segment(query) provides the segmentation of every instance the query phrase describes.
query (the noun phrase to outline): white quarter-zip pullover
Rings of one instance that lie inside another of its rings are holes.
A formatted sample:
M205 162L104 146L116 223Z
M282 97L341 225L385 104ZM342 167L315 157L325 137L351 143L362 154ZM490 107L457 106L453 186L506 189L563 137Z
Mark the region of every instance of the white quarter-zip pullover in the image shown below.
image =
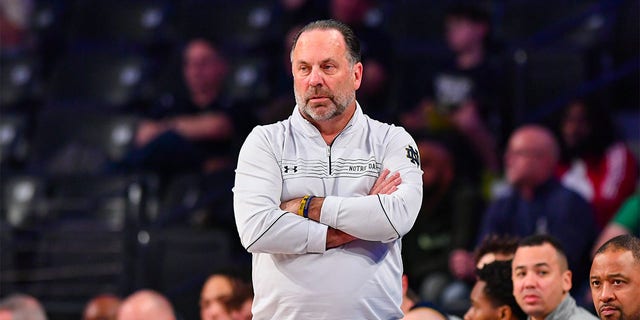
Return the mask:
M401 237L409 231L416 219L422 200L422 179L417 146L410 135L402 128L372 120L357 106L354 115L342 132L336 137L331 145L327 145L317 128L301 116L297 106L289 119L269 125L256 127L247 138L240 152L234 189L234 206L236 222L242 244L253 256L253 279L255 294L253 305L254 319L398 319L403 316L400 307L402 296L401 278L402 274ZM321 211L320 223L279 209L281 202L309 194L325 198ZM393 194L367 195L384 168L400 173L403 182ZM328 225L359 238L341 247L326 250L325 245Z

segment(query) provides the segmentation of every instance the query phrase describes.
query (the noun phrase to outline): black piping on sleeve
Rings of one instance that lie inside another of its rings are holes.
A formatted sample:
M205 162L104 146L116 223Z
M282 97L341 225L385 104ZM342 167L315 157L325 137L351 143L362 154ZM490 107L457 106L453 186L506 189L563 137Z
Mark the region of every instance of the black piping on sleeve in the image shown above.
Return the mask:
M257 242L263 236L271 229L276 222L286 214L287 214L287 212L283 212L282 215L277 218L262 234L247 247L247 250Z
M377 195L381 207L389 223L392 227L398 236L399 239L401 237L399 232L398 232L396 228L391 221L381 201L379 194L376 194L376 197Z

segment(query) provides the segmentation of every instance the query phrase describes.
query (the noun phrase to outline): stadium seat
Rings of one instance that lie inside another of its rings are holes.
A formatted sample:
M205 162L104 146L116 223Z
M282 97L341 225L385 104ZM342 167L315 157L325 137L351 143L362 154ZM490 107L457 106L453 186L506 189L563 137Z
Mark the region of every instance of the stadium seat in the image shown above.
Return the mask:
M85 105L89 104L94 108L106 108L118 110L126 110L130 107L145 100L146 96L144 90L148 88L149 74L150 70L143 55L135 52L102 51L92 50L85 51L81 50L70 53L60 60L52 73L47 101L49 105Z
M552 9L546 4L533 0L518 0L514 1L509 1L499 2L501 16L497 17L497 25L495 31L498 37L508 42L519 42L533 36L538 32L542 31L566 20L577 16L591 6L598 2L593 0L587 1L564 1L554 2Z
M138 234L138 256L137 273L142 281L136 285L141 288L151 288L165 293L171 300L177 310L186 319L197 319L198 315L197 303L202 285L207 276L216 270L232 266L230 253L231 241L228 230L184 228L172 228L153 230L141 230Z
M579 50L568 48L565 49L555 48L553 49L543 49L531 50L526 52L526 71L523 75L524 91L527 112L531 112L544 105L550 103L556 98L568 94L588 78L584 57L584 53Z
M42 80L39 69L38 62L32 57L25 55L14 56L5 54L0 56L0 94L0 111L24 109L25 105L37 103L42 97Z
M71 36L75 41L94 43L105 43L129 46L147 46L166 41L170 38L170 28L168 24L170 12L170 5L167 1L147 0L128 1L124 0L109 1L90 0L86 1L77 1L72 11Z
M27 159L30 145L28 130L27 120L25 116L17 114L4 114L0 119L0 170L17 170L24 164Z
M244 58L240 57L233 60L231 66L231 71L226 82L226 91L235 102L246 102L265 101L269 96L269 90L266 73L267 67L267 63L263 59L257 58Z
M258 49L266 44L271 43L276 36L282 36L274 33L278 22L273 15L273 4L267 1L246 0L233 2L221 1L186 0L180 2L176 9L175 25L179 33L187 39L194 37L208 37L216 40L229 50L242 52L246 52Z
M435 42L442 41L444 34L444 14L451 3L447 1L427 1L408 0L395 2L389 11L390 16L388 20L387 28L392 37L396 39L405 46L410 45L419 45L420 42Z
M42 177L31 175L18 175L14 176L4 176L1 183L2 187L2 204L0 207L2 211L2 219L10 229L33 229L51 220L48 209L47 197L48 191L46 179Z
M14 255L21 255L19 268L4 270L0 279L1 287L38 296L54 314L80 310L86 301L98 293L109 292L121 295L125 294L133 282L133 249L135 245L131 236L136 216L144 205L143 181L139 177L118 175L100 176L79 176L49 177L45 183L31 177L18 177L6 186L4 194L8 201L8 224L14 232L22 231L20 245L14 245ZM39 219L40 225L28 219L31 215ZM24 233L32 230L31 236L27 240ZM35 206L37 210L26 215L28 210ZM46 220L38 215L46 215ZM43 203L36 203L39 198Z
M110 169L112 165L120 161L132 146L137 126L137 118L131 115L117 114L88 110L86 106L84 110L55 108L46 110L39 115L36 126L33 143L33 155L30 160L30 168L35 171L50 174L68 174L89 173L98 174Z
M179 225L198 227L219 227L232 228L236 225L233 216L232 200L233 196L231 191L234 175L230 169L205 175L199 174L185 174L175 176L167 185L166 189L161 196L161 200L158 207L158 215L149 221L154 227L163 227Z

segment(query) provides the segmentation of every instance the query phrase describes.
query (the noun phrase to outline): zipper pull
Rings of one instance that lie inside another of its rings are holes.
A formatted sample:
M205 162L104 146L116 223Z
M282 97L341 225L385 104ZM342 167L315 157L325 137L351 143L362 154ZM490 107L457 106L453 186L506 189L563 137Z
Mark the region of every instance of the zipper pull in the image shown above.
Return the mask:
M330 176L332 175L331 158L331 147L329 144L326 148L327 152L328 166L328 175Z

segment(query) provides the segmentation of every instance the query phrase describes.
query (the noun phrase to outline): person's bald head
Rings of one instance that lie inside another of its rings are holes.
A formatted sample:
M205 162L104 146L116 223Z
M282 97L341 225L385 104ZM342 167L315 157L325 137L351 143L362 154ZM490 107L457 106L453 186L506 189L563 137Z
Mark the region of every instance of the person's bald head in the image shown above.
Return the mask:
M0 300L0 319L15 320L19 319L40 320L46 320L47 318L46 313L42 305L35 297L24 294L14 294Z
M121 303L121 299L113 295L105 294L94 297L89 301L85 307L83 314L83 320L116 320L119 307Z
M150 290L141 290L129 296L121 305L118 312L118 320L176 320L173 309L169 301L163 296L157 292Z
M535 125L526 125L516 130L511 136L505 156L505 169L508 181L513 185L517 187L534 187L548 180L554 173L559 157L559 151L557 143L551 131L541 126Z

